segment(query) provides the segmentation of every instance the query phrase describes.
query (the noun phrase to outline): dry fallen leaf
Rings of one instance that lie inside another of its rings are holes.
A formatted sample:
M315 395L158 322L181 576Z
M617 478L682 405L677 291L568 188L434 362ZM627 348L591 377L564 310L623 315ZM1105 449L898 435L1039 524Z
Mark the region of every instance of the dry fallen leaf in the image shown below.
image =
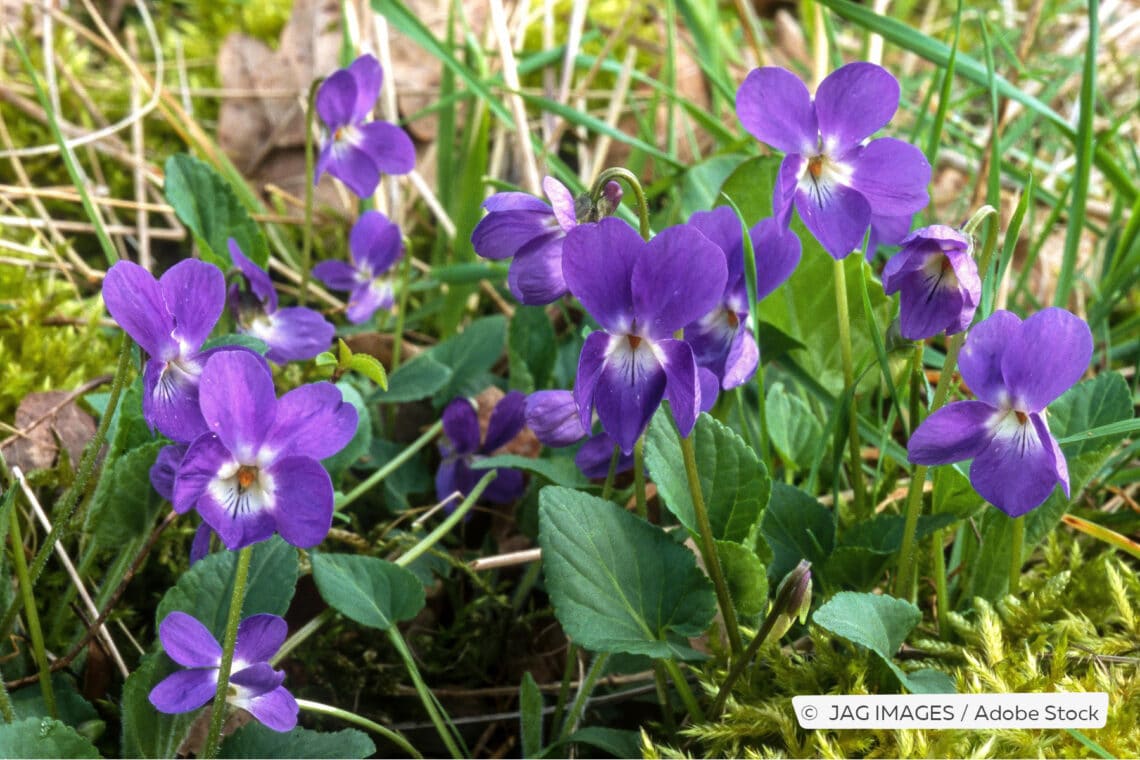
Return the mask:
M79 460L86 445L94 436L96 428L93 419L76 405L70 393L61 390L27 394L16 410L15 426L23 433L11 436L3 446L3 453L9 464L18 466L26 472L51 468L56 462L61 444L67 452L73 465Z
M304 102L314 79L331 73L337 68L341 36L339 3L335 0L296 0L291 17L282 32L277 49L273 50L259 40L240 34L230 34L223 43L218 56L218 69L223 88L236 94L223 100L218 122L218 142L243 173L259 187L272 183L297 196L303 195L304 186ZM318 187L319 201L340 207L339 196L330 179Z

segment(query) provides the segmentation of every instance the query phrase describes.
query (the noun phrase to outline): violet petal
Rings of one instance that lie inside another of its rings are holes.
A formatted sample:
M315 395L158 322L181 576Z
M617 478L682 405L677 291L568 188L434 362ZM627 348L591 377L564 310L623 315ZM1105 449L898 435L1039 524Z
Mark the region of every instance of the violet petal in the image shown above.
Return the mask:
M1043 503L1061 480L1052 448L1041 439L1036 426L1027 420L1024 424L1016 421L1016 414L1011 411L988 446L975 457L970 469L970 482L981 496L1011 517L1019 517Z
M793 72L777 67L761 67L750 72L738 90L736 98L736 108L739 119L749 133L762 142L787 154L810 153L816 151L819 130L810 94L805 84Z
M518 391L511 391L504 395L496 405L490 416L484 443L479 448L480 453L491 454L511 441L525 426L526 395Z
M584 431L590 431L592 414L595 404L595 392L604 367L605 356L612 337L603 331L597 331L587 336L580 355L573 392L574 400L578 409L580 425Z
M1091 332L1085 321L1063 309L1052 307L1036 313L1025 320L1007 344L1001 359L1001 372L1010 393L1028 412L1039 412L1077 382L1087 369L1092 355L1093 343Z
M518 250L510 266L508 278L508 284L513 295L523 304L534 306L545 305L556 301L569 291L564 277L562 261L563 255L564 233L556 232L536 238Z
M196 439L189 447L179 466L174 483L172 504L175 511L181 514L195 508L198 502L222 468L234 462L234 457L215 434L205 434Z
M525 417L527 425L544 445L554 447L566 447L585 437L586 431L581 424L576 403L572 392L563 390L545 390L532 393L526 399Z
M373 121L359 125L355 139L357 148L367 154L380 172L395 175L407 174L414 169L416 156L413 142L404 130L393 124L382 121Z
M1007 396L1006 384L1002 374L1002 358L1010 342L1020 329L1021 320L1011 312L1000 309L970 330L959 356L959 370L964 381L978 398L996 407L1000 405Z
M612 333L623 333L629 330L634 316L634 296L632 290L632 275L635 263L647 250L648 246L631 226L620 220L608 216L596 224L580 225L569 231L563 244L562 268L567 287L605 330Z
M317 459L327 458L341 450L355 435L358 425L358 413L353 405L344 401L340 390L327 381L303 385L284 394L277 402L276 421L265 437L265 443L280 456L300 455Z
M324 80L319 87L315 100L315 105L319 116L331 131L352 123L358 95L356 80L349 71L343 69L335 72Z
M989 426L991 420L998 413L995 408L981 401L960 401L948 405L936 411L924 420L913 432L908 443L908 458L911 463L929 466L952 463L977 456L988 446L993 433Z
M382 70L380 64L376 58L370 54L366 54L359 57L346 69L355 82L356 96L352 109L351 118L351 123L358 123L368 118L379 96L383 78Z
M443 432L451 441L454 452L461 455L472 454L479 450L480 442L480 428L476 410L470 401L466 398L460 397L451 401L442 413Z
M154 707L161 712L171 714L183 713L202 707L214 697L217 686L218 668L198 668L176 671L158 683L149 693L149 700Z
M702 407L701 400L701 388L697 373L697 368L690 346L683 341L669 339L658 342L658 346L665 357L664 370L666 377L665 394L670 403L671 409L679 431L683 438L688 436Z
M931 174L929 162L918 148L903 141L891 138L881 138L871 142L863 149L854 165L850 183L869 203L873 214L879 217L898 217L912 214L929 204L927 189Z
M159 636L164 650L169 657L183 667L218 667L222 656L222 648L211 632L199 620L184 612L176 611L168 614L159 625Z
M272 378L265 365L254 356L245 351L222 351L211 356L202 372L199 395L201 410L210 430L217 435L223 445L240 460L249 462L260 447L276 417L277 401Z
M349 245L353 259L359 270L371 277L386 273L403 254L403 243L400 228L378 211L369 210L360 216L350 232Z
M842 155L888 123L898 107L900 89L897 80L885 69L875 64L864 62L854 62L843 66L829 74L819 85L815 98L815 109L825 152L834 157Z
M260 722L269 728L279 732L287 732L296 727L299 708L297 702L285 687L281 686L267 693L246 699L239 702L235 699L235 704L247 710Z
M621 447L624 453L631 452L637 439L645 429L664 396L668 376L646 341L636 347L628 346L625 337L619 337L617 348L606 357L594 393L594 403L602 426ZM694 411L699 405L695 390L689 391L688 399L682 386L675 391L682 405L681 416L695 416L695 412L688 409L689 403ZM685 381L684 372L688 370L688 380L696 386L695 364L691 358L691 349L684 345L689 357L689 364L675 368L681 383ZM670 361L682 361L679 350L667 354ZM660 346L672 341L660 341Z
M169 357L177 354L178 345L171 335L174 329L173 319L168 311L160 285L146 269L130 261L119 261L108 270L103 283L103 299L111 316L145 352L155 357Z
M835 182L827 192L816 192L810 193L796 189L796 207L807 228L833 258L842 259L861 246L870 221L870 206L864 197L854 189Z
M221 271L213 265L193 259L187 259L176 264L160 278L159 283L167 309L173 318L174 334L196 349L206 340L224 309L225 303L225 278Z
M277 530L285 541L294 546L306 549L317 545L323 541L331 527L334 503L333 487L328 474L317 460L306 456L288 456L277 460L266 469L274 481L273 510Z
M718 305L723 295L727 279L727 263L724 251L695 229L683 225L666 228L649 242L649 251L638 260L633 269L631 283L636 319L648 337L656 339L671 338L675 331L700 318Z

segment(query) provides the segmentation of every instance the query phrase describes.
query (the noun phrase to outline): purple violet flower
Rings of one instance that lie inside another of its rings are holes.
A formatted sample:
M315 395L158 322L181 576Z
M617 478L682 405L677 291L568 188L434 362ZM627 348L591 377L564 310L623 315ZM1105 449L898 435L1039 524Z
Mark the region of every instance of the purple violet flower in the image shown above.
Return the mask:
M588 335L580 356L574 390L583 429L588 429L595 407L603 428L628 455L663 398L668 398L681 435L689 435L701 406L701 390L693 351L687 342L674 339L674 333L713 310L721 300L728 275L724 251L695 229L684 225L667 228L647 243L623 221L609 218L573 229L566 237L563 265L567 285L602 329Z
M405 253L400 228L379 212L370 210L361 215L350 232L349 243L353 264L340 261L324 261L314 266L313 275L331 289L351 292L345 313L350 323L359 324L368 321L377 309L390 308L394 302L392 279L386 274Z
M435 479L437 498L441 501L456 492L468 495L485 473L471 469L472 462L490 455L510 442L524 427L525 395L513 390L502 397L490 415L485 438L480 443L480 427L475 407L467 398L456 398L447 405L442 416L443 430L449 441L440 441L439 448L442 460ZM497 476L483 492L483 498L491 503L504 504L512 502L522 495L524 484L522 472L500 469Z
M545 390L532 393L526 399L526 422L541 443L554 448L560 448L572 445L588 435L581 423L577 405L572 392L564 390ZM616 443L605 431L588 437L575 456L575 462L584 475L591 478L602 478L607 477L610 463ZM634 462L632 453L621 453L619 459L616 472L621 473L632 469Z
M201 352L201 347L220 316L225 302L225 281L220 269L201 261L189 259L176 264L157 280L143 267L128 261L120 261L110 268L104 280L103 297L111 316L149 356L144 369L143 390L143 413L148 425L175 441L187 442L207 430L198 405L199 374L209 352Z
M902 241L901 250L888 261L881 277L886 294L900 293L900 333L909 340L923 340L944 331L949 335L965 330L973 319L981 295L981 281L971 251L972 246L968 237L958 230L943 225L934 225L917 230Z
M865 260L871 264L880 246L898 246L909 233L911 224L913 220L913 214L907 214L900 216L879 216L872 214L870 224L871 230L865 255Z
M493 195L482 204L488 213L474 228L471 239L475 252L482 257L495 260L513 258L509 269L508 284L513 295L524 305L542 305L551 303L569 292L562 271L563 242L567 233L578 225L576 202L569 189L552 177L546 177L542 184L550 204L528 194L519 192L504 192ZM607 185L607 204L616 207L621 192L611 193Z
M275 670L269 663L285 640L288 630L283 618L270 614L257 614L242 620L238 627L227 702L250 713L264 725L278 732L290 731L297 725L298 703L283 685L284 670ZM222 653L221 645L205 626L190 614L175 611L167 615L159 626L159 636L166 654L185 669L176 671L157 684L150 692L149 701L162 713L184 713L200 708L215 696Z
M803 82L791 72L777 66L753 69L737 92L737 114L747 130L759 140L786 154L778 173L774 202L776 216L786 227L794 205L805 224L828 253L839 260L861 245L873 217L898 217L916 212L928 203L927 187L932 169L919 149L894 138L879 138L863 146L863 141L887 124L897 109L900 90L896 79L881 66L858 61L835 70L820 83L814 101Z
M342 400L339 389L327 382L304 385L276 398L271 374L258 358L246 352L226 351L212 356L201 373L200 408L211 432L196 438L185 454L175 479L173 508L181 514L195 507L202 518L219 536L228 549L236 550L268 538L276 531L291 545L307 549L322 542L331 525L333 506L332 482L319 460L337 453L355 434L358 420L355 408Z
M684 328L685 340L692 348L698 367L710 371L717 378L715 383L702 384L702 410L711 409L719 388L727 390L743 384L754 374L759 362L759 349L748 323L749 306L746 288L743 235L739 219L730 207L721 207L711 211L694 213L687 223L721 248L727 259L727 281L719 305ZM799 238L785 230L771 217L755 225L749 232L756 259L758 300L764 298L790 277L800 259L801 249Z
M320 313L305 307L278 308L278 296L268 274L244 255L236 242L231 238L228 245L232 260L248 286L244 291L236 282L229 287L228 297L230 308L241 332L262 339L269 348L265 357L277 364L313 358L328 348L335 334L335 328Z
M978 397L977 401L958 401L938 410L920 424L909 439L908 454L911 463L934 466L973 458L968 476L979 495L1011 517L1018 517L1044 503L1058 482L1068 496L1069 480L1066 460L1050 431L1044 413L1045 407L1078 381L1087 368L1094 347L1090 330L1083 320L1060 308L1047 308L1023 321L1009 311L998 311L969 331L959 362L962 378Z
M367 121L380 92L383 76L381 66L374 56L366 54L358 58L347 68L336 71L320 84L315 101L316 110L327 129L314 170L314 185L326 171L346 184L353 193L362 198L370 196L378 185L381 173L406 174L415 167L415 148L410 138L401 128L384 121Z

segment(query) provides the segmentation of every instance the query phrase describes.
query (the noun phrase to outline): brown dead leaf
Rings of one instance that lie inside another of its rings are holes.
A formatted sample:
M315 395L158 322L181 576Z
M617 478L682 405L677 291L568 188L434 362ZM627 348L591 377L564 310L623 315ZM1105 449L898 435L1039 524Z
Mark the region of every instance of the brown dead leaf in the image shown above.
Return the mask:
M223 100L218 121L218 142L242 172L260 187L272 183L299 196L304 188L304 102L314 79L329 74L337 68L341 39L339 3L335 0L297 0L275 51L255 38L233 33L224 41L218 56L218 69L223 88L236 94ZM340 206L330 181L328 190L320 191L318 200Z
M86 445L94 436L96 427L93 419L75 404L73 394L60 390L28 394L20 403L16 412L15 427L22 432L7 439L4 448L4 455L10 464L18 466L26 472L51 468L56 462L61 446L67 451L72 463L77 463Z

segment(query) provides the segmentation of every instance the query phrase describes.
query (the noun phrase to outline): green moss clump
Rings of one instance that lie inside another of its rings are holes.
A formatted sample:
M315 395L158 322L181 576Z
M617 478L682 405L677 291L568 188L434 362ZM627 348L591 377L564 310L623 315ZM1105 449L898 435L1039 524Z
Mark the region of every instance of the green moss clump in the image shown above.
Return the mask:
M977 598L970 613L951 615L951 631L937 638L921 628L911 640L921 659L906 662L904 668L937 667L951 674L959 693L993 693L1108 692L1109 706L1105 728L1084 730L1084 735L1117 757L1140 757L1140 682L1136 649L1140 634L1140 579L1118 555L1095 544L1097 555L1087 558L1080 539L1060 530L1049 537L1039 562L1023 576L1022 593L991 604ZM830 757L981 757L1087 757L1091 751L1074 735L1062 730L889 730L807 731L800 728L791 705L792 695L895 693L899 686L873 654L812 627L810 654L790 654L773 645L766 647L750 674L740 683L722 718L693 726L682 733L689 741L678 747L646 743L645 756ZM724 673L720 670L707 673L706 689L713 694Z
M50 390L70 390L99 375L113 372L116 362L118 333L100 326L105 312L100 298L82 298L76 290L55 274L48 276L28 268L6 265L0 268L0 367L4 367L4 382L0 384L0 419L11 420L20 401L29 393Z

